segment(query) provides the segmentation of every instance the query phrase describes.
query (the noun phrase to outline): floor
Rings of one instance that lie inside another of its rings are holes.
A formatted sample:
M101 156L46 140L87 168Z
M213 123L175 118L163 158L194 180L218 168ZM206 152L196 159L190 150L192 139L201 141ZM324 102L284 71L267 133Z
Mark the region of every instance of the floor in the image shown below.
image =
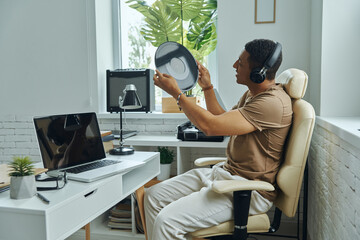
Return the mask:
M274 236L265 236L255 235L251 235L246 239L249 240L294 240L297 238L290 238ZM208 240L206 239L195 239L198 240Z
M250 235L247 240L293 240L297 238L293 238L277 237L263 236L257 235Z
M296 224L292 223L290 223L282 222L277 232L273 234L280 235L291 236L295 236L297 232L297 228ZM250 234L247 240L294 240L298 239L296 237L292 238L286 237L273 236L269 236ZM302 229L301 225L299 230L300 234L300 239L302 239ZM205 239L195 239L198 240L207 240ZM309 236L307 239L310 240Z
M275 233L273 234L279 235L296 236L297 229L296 228L296 224L292 224L282 223L280 226L279 230ZM247 240L294 240L297 238L292 238L275 236L271 236L255 235L250 235ZM302 230L301 226L299 230L300 232L300 239L302 239Z

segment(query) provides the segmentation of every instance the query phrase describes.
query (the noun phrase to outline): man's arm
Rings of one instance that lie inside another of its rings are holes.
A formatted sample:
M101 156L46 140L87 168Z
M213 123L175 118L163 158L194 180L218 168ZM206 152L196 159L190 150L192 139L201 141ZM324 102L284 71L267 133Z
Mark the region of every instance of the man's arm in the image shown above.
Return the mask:
M156 73L153 78L154 84L167 92L171 95L176 99L179 99L179 102L184 112L191 122L197 126L200 129L207 135L240 135L249 133L254 131L257 129L249 122L248 122L238 110L232 110L228 112L223 113L219 115L215 115L209 111L206 110L200 107L195 103L190 101L181 91L177 84L175 79L169 75L160 73L157 69Z
M195 125L207 135L215 136L218 135L224 135L228 136L233 135L241 135L249 133L254 131L257 129L249 122L248 122L238 110L233 110L223 113L219 115L215 115L208 111L198 106L183 95L180 98L180 104L184 112L191 122Z
M225 111L220 105L217 100L213 88L204 91L205 102L206 101L207 110L211 112L212 114L217 115L224 113ZM197 61L199 72L199 74L198 83L201 88L204 89L211 87L211 82L210 75L208 71L201 63Z
M215 94L213 89L209 89L211 90L206 90L205 89L204 94L207 110L209 111L213 114L215 115L219 115L225 113L226 111L222 108L218 102Z

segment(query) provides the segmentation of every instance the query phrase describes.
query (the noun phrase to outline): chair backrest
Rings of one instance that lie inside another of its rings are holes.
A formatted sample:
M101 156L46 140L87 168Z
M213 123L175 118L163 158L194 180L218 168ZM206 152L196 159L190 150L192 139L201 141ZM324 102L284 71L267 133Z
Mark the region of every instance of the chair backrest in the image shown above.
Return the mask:
M277 176L277 182L280 191L274 203L283 213L289 217L293 217L295 215L298 203L305 167L308 154L315 121L315 113L312 105L302 99L305 94L308 80L308 76L304 71L292 68L285 71L278 76L277 81L283 83L285 91L287 92L292 99L293 115L293 120L291 128L288 135L284 153L284 159Z

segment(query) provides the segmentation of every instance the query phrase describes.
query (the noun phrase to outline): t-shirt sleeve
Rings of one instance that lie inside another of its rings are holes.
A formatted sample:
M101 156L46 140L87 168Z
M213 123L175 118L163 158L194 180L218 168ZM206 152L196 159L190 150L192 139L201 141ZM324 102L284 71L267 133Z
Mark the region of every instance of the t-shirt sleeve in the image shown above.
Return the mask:
M243 116L256 128L261 131L266 129L277 128L281 127L282 120L283 116L284 108L282 101L277 97L273 95L269 94L263 94L257 97L248 103L238 109Z

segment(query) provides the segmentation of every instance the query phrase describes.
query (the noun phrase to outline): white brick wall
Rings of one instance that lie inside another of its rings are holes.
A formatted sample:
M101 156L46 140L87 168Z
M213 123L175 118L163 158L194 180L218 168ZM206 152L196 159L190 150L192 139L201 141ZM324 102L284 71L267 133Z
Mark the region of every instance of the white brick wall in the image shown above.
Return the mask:
M40 154L34 128L33 120L33 116L13 115L0 115L0 163L3 163L11 161L13 156L18 155L25 155L30 156L33 161L37 162L41 161ZM140 134L157 135L167 135L176 133L176 126L186 121L183 119L128 119L123 121L123 127L127 130L137 130ZM98 119L101 130L117 130L120 128L119 119Z
M334 134L321 126L316 125L311 145L309 157L309 198L308 221L308 230L311 240L347 239L345 240L355 239L359 239L360 233L360 148L354 146Z
M40 160L39 152L36 138L32 120L32 116L0 115L0 163L8 162L11 161L13 156L30 156L32 160L36 162Z

